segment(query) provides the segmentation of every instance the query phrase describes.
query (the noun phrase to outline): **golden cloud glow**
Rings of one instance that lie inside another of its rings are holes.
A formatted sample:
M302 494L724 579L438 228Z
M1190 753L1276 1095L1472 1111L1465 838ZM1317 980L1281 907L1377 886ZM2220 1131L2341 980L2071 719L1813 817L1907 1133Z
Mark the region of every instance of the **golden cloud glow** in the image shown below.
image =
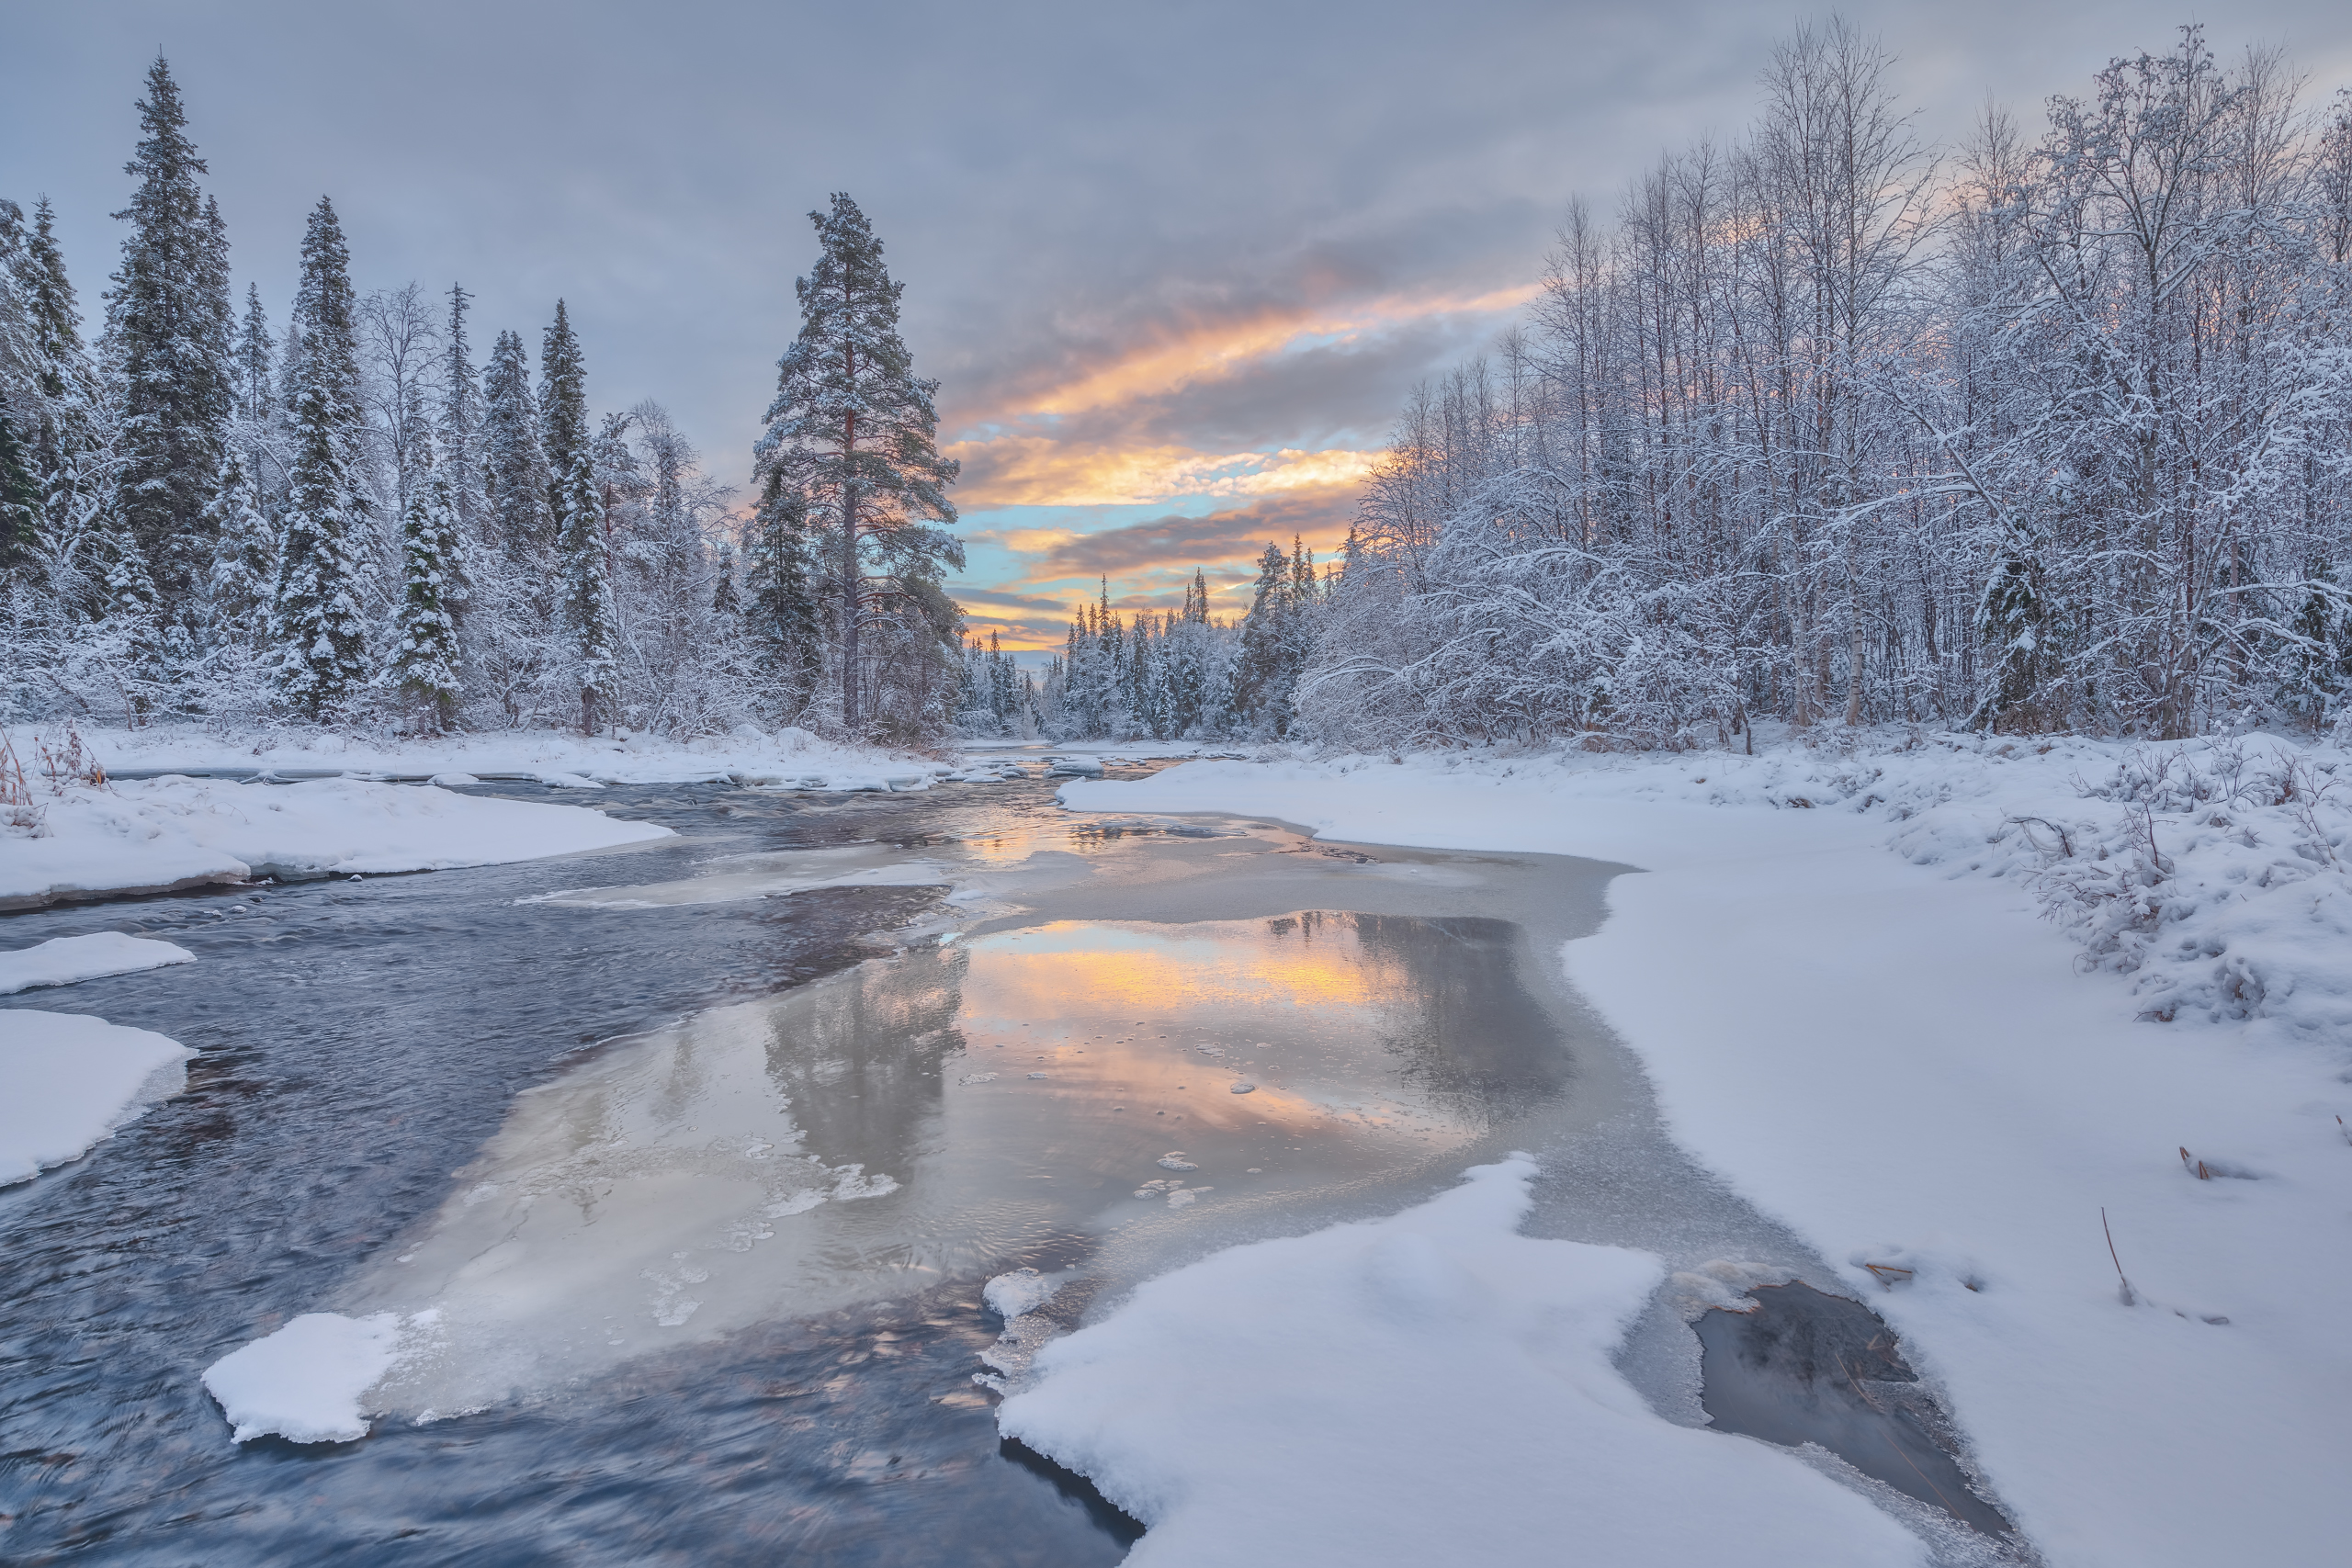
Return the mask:
M1380 454L1335 448L1312 452L1290 448L1273 453L1208 454L1171 446L1109 449L1062 443L1045 435L1022 435L952 445L947 452L982 473L961 498L965 506L1157 504L1183 497L1250 498L1317 489L1351 489L1360 484Z
M1064 415L1107 407L1227 376L1305 339L1352 340L1369 333L1432 316L1503 311L1522 306L1541 291L1538 284L1478 295L1388 296L1336 313L1268 310L1252 319L1210 323L1142 348L1029 401L1026 412Z

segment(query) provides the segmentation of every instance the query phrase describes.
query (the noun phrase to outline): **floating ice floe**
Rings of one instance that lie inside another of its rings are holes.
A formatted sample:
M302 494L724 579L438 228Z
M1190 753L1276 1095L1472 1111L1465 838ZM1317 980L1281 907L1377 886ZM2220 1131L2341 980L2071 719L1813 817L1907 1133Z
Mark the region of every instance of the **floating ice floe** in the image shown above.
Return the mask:
M0 996L41 987L59 986L193 962L196 955L174 943L109 931L51 939L28 948L0 952Z
M1059 1289L1061 1280L1043 1274L1034 1268L1023 1267L990 1279L983 1287L983 1300L989 1308L1008 1320L1035 1311L1048 1303Z
M429 1312L408 1315L386 1311L356 1318L331 1313L307 1313L212 1363L203 1374L203 1384L223 1409L237 1443L273 1434L300 1444L356 1440L368 1435L373 1410L367 1400L370 1391L401 1362L430 1341L438 1314Z
M1128 1558L1135 1564L1345 1562L1365 1568L1460 1562L1684 1563L1723 1558L1821 1568L1916 1568L1928 1554L1896 1521L1784 1450L1673 1425L1654 1413L1611 1359L1660 1278L1657 1259L1632 1250L1520 1236L1532 1162L1516 1158L1473 1171L1466 1185L1395 1217L1228 1248L1144 1284L1106 1320L1039 1347L1027 1378L998 1411L1001 1432L1080 1472L1149 1530ZM1409 1440L1400 1441L1399 1411L1410 1411Z
M41 1170L78 1157L156 1104L185 1091L187 1060L196 1053L164 1035L81 1015L19 1009L0 1012L0 1186L28 1179Z

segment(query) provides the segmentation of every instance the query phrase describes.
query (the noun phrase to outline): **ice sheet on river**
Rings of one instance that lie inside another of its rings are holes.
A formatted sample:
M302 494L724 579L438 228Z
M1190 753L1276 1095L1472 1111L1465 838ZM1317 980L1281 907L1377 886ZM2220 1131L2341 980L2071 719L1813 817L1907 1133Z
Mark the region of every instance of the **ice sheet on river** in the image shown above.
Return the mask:
M1111 1317L1037 1350L1028 1387L1000 1408L1002 1431L1091 1478L1107 1497L1148 1528L1128 1563L1258 1565L1585 1562L1674 1565L1721 1561L1833 1568L1924 1563L1923 1545L1867 1502L1781 1450L1668 1424L1617 1373L1610 1356L1663 1273L1646 1252L1517 1235L1534 1165L1520 1157L1471 1170L1463 1186L1396 1216L1231 1248L1144 1285Z
M25 1180L45 1168L74 1160L155 1104L183 1091L186 1085L186 1061L196 1053L162 1034L85 1016L13 1008L0 1011L0 1186Z
M61 986L194 962L195 954L174 943L111 931L56 938L25 948L0 952L0 996L37 987Z
M1512 994L1496 923L1307 915L1186 925L1055 922L910 952L771 998L712 1010L661 1033L616 1044L522 1096L433 1217L329 1307L351 1321L436 1314L359 1402L363 1412L424 1417L556 1391L622 1361L742 1328L987 1274L1043 1244L1080 1247L1104 1277L1136 1278L1219 1233L1316 1193L1346 1191L1362 1201L1487 1128L1498 1098L1518 1105L1557 1087L1557 1043L1536 1021L1495 1009ZM1487 1053L1466 1064L1433 1054L1440 1014L1481 1035ZM1238 1098L1198 1046L1222 1041L1255 1072L1259 1092ZM1182 1136L1182 1179L1166 1176L1169 1144Z

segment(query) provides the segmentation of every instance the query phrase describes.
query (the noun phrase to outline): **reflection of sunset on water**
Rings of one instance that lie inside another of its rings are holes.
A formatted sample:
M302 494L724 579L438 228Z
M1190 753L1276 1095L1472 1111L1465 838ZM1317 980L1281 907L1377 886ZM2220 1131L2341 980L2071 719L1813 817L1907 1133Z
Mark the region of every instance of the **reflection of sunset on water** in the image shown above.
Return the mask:
M1106 1001L1128 1001L1164 1009L1178 1001L1186 1008L1369 1008L1375 1001L1352 931L1341 925L1324 925L1321 933L1268 937L1257 942L1237 942L1225 935L1163 935L1148 928L1062 922L974 943L975 962L965 987L966 1029L1000 1020L1037 1024L1067 1016L1083 1021Z
M1176 926L1060 922L982 939L970 944L958 1023L973 1062L1018 1076L1024 1094L1063 1100L1070 1115L1091 1116L1116 1103L1120 1115L1221 1130L1345 1127L1451 1138L1468 1134L1401 1080L1385 1047L1411 1032L1401 1017L1417 998L1390 955L1367 949L1351 918L1308 913L1263 920Z

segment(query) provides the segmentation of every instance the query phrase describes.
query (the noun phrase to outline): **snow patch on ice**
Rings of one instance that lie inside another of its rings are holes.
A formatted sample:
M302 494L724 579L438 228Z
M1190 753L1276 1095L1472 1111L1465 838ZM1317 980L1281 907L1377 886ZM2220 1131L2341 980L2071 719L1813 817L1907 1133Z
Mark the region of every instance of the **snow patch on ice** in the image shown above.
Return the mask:
M222 1408L238 1443L272 1434L300 1444L354 1440L367 1437L373 1411L368 1392L400 1363L431 1342L437 1314L429 1312L407 1315L386 1312L356 1318L331 1313L304 1313L271 1334L216 1360L203 1374L203 1384Z
M194 962L195 955L174 943L117 932L96 932L84 935L54 938L28 948L0 952L0 996L41 987L59 986Z
M157 1032L114 1024L88 1016L13 1008L0 1011L0 1187L30 1179L41 1170L74 1160L162 1100L182 1093L186 1087L186 1063L196 1052Z
M1350 1562L1355 1568L1424 1568L1429 1563L1574 1561L1629 1564L1737 1560L1821 1568L1923 1562L1922 1545L1885 1515L1781 1450L1667 1423L1618 1375L1610 1356L1662 1274L1657 1259L1636 1251L1519 1236L1533 1162L1516 1157L1470 1171L1462 1186L1393 1218L1230 1248L1142 1286L1105 1320L1046 1344L998 1416L1002 1431L1091 1478L1110 1500L1148 1527L1129 1564Z
M1008 1320L1035 1311L1049 1302L1060 1288L1061 1280L1043 1274L1034 1268L1024 1267L989 1279L983 1288L983 1300L988 1307Z

